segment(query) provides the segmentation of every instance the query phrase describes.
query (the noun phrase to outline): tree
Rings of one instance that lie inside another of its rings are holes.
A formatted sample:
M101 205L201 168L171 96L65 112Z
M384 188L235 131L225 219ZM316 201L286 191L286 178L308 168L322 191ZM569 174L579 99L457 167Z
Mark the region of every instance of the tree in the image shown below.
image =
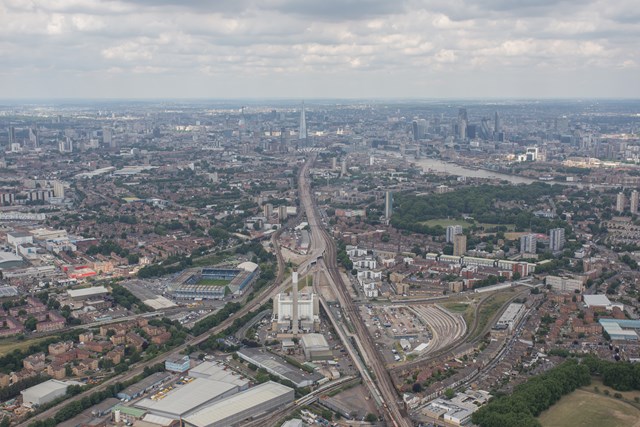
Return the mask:
M374 414L372 413L368 413L365 418L365 422L366 421L370 423L373 423L378 421L378 417Z
M36 329L37 323L38 323L36 318L32 316L28 316L30 317L25 321L24 326L27 331L32 331Z
M447 399L451 399L455 397L456 393L453 389L449 388L447 388L444 393L444 394Z

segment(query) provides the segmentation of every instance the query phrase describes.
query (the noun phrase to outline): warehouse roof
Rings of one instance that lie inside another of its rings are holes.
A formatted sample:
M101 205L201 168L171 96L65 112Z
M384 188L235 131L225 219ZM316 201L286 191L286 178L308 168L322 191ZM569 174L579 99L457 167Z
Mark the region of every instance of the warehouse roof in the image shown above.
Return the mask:
M202 378L234 384L240 387L243 387L249 383L249 380L223 365L218 363L206 361L193 368L189 372L189 374L197 378Z
M52 379L36 385L22 391L22 393L34 394L39 397L46 396L51 393L60 390L66 390L69 384L58 380Z
M95 295L99 295L108 293L108 290L103 286L97 286L93 287L79 289L71 289L67 290L69 297L74 298L86 297Z
M170 414L177 417L180 417L201 405L217 398L237 387L236 385L219 381L197 378L191 382L173 390L162 399L158 400L144 399L136 403L135 406L164 414Z
M583 295L583 298L586 305L590 307L593 306L603 306L605 307L611 305L611 302L606 295L600 294L596 295Z
M224 420L229 417L249 410L254 407L278 397L285 395L293 391L291 388L275 382L269 381L248 390L222 400L199 411L185 418L188 423L198 426L206 426Z
M324 336L320 334L314 333L304 334L302 337L302 343L306 348L327 347L328 349L328 344Z
M120 405L116 405L112 410L112 412L119 411L123 414L135 417L136 418L141 418L146 412L145 410L137 409L137 408Z

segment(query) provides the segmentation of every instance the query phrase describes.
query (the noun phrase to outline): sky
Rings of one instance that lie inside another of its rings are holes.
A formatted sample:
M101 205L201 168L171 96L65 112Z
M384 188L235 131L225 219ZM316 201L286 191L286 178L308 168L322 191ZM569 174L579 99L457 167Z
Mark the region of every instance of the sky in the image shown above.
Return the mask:
M95 0L0 0L0 99L115 98L363 98L370 99L399 98L640 98L640 9L636 0Z

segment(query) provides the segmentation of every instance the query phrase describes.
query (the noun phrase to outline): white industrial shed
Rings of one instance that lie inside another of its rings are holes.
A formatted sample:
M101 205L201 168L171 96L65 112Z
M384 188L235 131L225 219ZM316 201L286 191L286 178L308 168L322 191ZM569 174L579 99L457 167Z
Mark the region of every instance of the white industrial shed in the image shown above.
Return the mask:
M294 389L275 382L269 381L240 393L215 403L183 419L185 425L192 427L227 427L236 425L245 420L275 409L294 401Z
M141 400L135 404L135 407L147 410L152 414L174 419L180 419L186 415L196 411L209 404L239 392L240 386L230 383L205 379L196 379L191 382L173 390L163 398L158 400L154 400L147 398Z
M61 396L65 395L68 387L67 383L57 380L52 379L36 385L20 392L23 397L23 405L28 407L39 406L50 402Z

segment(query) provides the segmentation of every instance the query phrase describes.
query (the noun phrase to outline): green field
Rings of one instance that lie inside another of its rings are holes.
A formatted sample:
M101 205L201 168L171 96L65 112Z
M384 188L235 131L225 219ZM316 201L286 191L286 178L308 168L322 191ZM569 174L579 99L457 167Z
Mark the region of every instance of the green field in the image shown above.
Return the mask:
M229 284L231 280L221 279L201 279L196 282L197 285L212 286L225 286Z
M640 410L630 404L617 399L583 389L579 389L570 394L563 397L549 409L541 414L538 418L543 427L562 427L569 426L592 427L640 427Z
M446 309L454 313L463 313L472 305L470 304L461 303L457 303L453 302L455 303L448 303L442 304Z
M20 341L15 338L7 338L0 340L0 356L3 356L17 349L23 350L34 344L47 339L47 337L25 340Z

